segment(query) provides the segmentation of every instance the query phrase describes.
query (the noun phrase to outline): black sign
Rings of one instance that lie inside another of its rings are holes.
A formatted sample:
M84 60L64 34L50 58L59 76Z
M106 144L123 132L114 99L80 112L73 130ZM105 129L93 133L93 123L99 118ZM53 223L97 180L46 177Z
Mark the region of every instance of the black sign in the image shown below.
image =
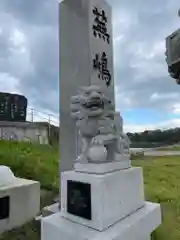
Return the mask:
M2 93L1 91L0 96L0 121L9 121L22 122L26 121L27 100L24 96L20 95L7 93Z
M93 60L93 68L96 70L98 70L98 78L103 80L105 81L107 86L109 86L111 82L111 75L108 69L107 70L107 66L108 62L107 57L105 52L103 52L101 56L98 54L96 54L94 59Z
M2 219L6 219L9 218L10 210L10 200L9 196L4 197L0 198L0 217L1 221Z
M79 182L68 180L67 183L67 212L76 216L81 217L86 219L91 220L91 188L90 184L81 182Z
M93 31L94 36L97 37L102 38L105 42L106 40L109 45L110 41L110 36L107 32L107 18L104 10L100 11L96 7L93 9L93 13L95 18L94 20Z

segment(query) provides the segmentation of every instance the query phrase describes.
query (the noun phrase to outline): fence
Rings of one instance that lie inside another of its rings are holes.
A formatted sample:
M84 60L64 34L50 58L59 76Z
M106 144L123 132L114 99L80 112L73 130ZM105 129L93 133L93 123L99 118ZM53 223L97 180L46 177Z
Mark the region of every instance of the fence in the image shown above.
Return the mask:
M59 125L59 121L58 116L46 112L42 112L34 109L35 108L28 108L27 111L27 116L26 120L32 122L47 122L48 124L48 132L50 137L50 135L51 125L57 126L58 127Z

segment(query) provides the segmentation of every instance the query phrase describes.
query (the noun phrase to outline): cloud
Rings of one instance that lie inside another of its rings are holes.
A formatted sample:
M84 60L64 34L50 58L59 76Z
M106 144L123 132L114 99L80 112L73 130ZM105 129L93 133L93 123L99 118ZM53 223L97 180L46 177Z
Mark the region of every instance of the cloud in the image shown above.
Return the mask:
M29 1L17 0L13 1L5 0L0 1L0 30L1 37L0 40L0 71L16 79L17 91L22 93L28 97L30 105L36 108L54 112L54 113L58 114L59 105L58 96L58 20L58 2L43 0L34 1L36 0ZM9 86L11 85L10 80L9 81ZM11 86L8 90L11 91Z
M135 114L139 114L139 109L154 109L164 115L171 113L177 115L180 108L178 104L180 97L180 91L174 80L170 78L165 60L165 37L171 33L179 27L179 20L177 16L177 12L179 7L179 0L153 0L149 1L139 0L108 0L113 10L114 63L116 102L116 108L123 113L125 128L136 129L142 129L148 127L161 126L157 124L153 125L149 119L149 123L138 125L133 123L134 116L128 123L127 112L133 109L137 109ZM22 93L28 97L30 106L40 110L50 112L58 116L59 106L59 64L58 55L59 51L58 40L58 1L52 0L33 0L29 1L19 0L0 0L0 82L5 81L1 85L0 91L14 91ZM175 116L171 116L171 120L174 124L178 124L178 121L173 120ZM162 120L160 124L164 126L166 120Z
M6 73L0 73L0 81L1 91L6 92L16 93L18 90L19 80L16 78ZM10 83L12 84L9 84Z
M168 121L164 121L160 122L157 124L140 124L142 125L136 124L128 124L128 123L124 126L124 130L126 133L129 132L142 132L146 130L150 130L149 131L158 129L165 130L178 127L180 128L180 118L173 118L175 119L171 119Z

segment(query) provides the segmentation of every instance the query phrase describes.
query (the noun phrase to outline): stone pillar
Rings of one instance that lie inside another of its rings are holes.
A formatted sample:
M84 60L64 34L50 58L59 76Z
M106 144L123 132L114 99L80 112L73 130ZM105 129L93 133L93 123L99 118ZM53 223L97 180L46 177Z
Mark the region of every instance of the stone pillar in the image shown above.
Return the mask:
M94 8L101 6L102 2L97 0L64 0L59 5L59 17L60 29L59 33L60 45L60 111L60 169L61 172L72 169L74 161L77 155L76 137L77 138L75 125L70 116L70 100L71 96L75 95L79 87L93 84L102 86L108 97L114 102L114 82L113 65L112 42L111 9L107 3L103 1L103 9L106 10L107 18L107 23L105 26L107 29L105 34L101 34L92 27L96 25L95 18L95 13L92 12L97 10ZM98 61L104 62L103 68L101 72L99 72L98 65ZM105 51L106 56L102 56ZM93 61L95 62L96 66L94 66Z

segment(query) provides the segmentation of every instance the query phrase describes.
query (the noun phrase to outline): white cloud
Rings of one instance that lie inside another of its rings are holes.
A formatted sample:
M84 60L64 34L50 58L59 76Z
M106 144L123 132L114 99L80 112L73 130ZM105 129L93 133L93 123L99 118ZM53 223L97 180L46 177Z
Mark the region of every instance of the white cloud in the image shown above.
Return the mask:
M178 100L179 96L179 93L174 92L168 93L158 93L156 92L152 94L150 98L150 101L155 102L159 101L160 100L165 100L169 99L169 100L171 99Z
M131 124L124 124L124 127L123 128L126 133L129 132L133 133L136 132L142 132L146 130L154 130L155 128L155 126L149 125L145 125Z
M176 119L171 119L167 121L165 121L155 124L131 124L125 123L124 126L124 130L126 133L129 132L142 132L146 130L151 130L149 131L159 129L164 130L172 128L180 127L180 118L174 118Z
M16 28L14 28L11 34L10 41L11 42L13 47L17 48L21 48L24 44L25 46L26 41L26 37L23 32Z
M15 78L16 77L9 75L11 74L5 73L0 73L0 91L4 92L17 93L21 94L21 92L19 92L19 79Z
M154 56L159 56L157 55L164 56L166 50L165 47L165 41L163 40L155 43L154 43L152 51L151 55L152 54Z
M126 93L121 91L120 89L116 88L115 89L115 98L116 110L121 112L121 110L130 110L133 106L136 103L134 103L131 95L129 94L131 93Z
M177 103L173 104L171 109L172 113L177 114L179 114L180 112L180 103Z
M29 73L32 73L34 70L33 65L31 61L31 54L27 39L27 38L24 32L21 30L15 27L13 27L9 39L10 46L9 49L9 53L8 62L10 66L10 70L12 75L13 75L21 80L23 77Z

